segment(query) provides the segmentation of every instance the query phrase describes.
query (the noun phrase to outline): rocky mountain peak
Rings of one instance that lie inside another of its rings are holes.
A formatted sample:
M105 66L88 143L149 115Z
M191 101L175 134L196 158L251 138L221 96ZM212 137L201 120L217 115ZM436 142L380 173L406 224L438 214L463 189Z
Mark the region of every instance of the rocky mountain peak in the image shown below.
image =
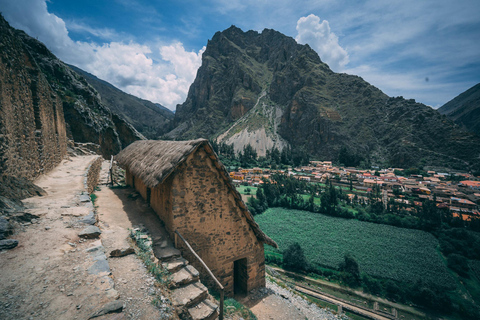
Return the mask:
M334 73L310 46L298 44L294 39L274 30L266 29L259 33L255 31L244 32L235 25L221 32L217 32L209 42L202 58L202 65L184 103L177 106L174 122L174 129L165 136L174 139L211 138L233 145L236 151L240 151L245 145L251 144L261 156L268 149L275 147L279 149L289 145L293 148L299 148L320 159L337 160L341 150L346 150L353 158L382 165L408 166L429 164L464 165L466 161L474 164L480 152L480 140L463 131L430 107L402 98L391 98L358 76Z

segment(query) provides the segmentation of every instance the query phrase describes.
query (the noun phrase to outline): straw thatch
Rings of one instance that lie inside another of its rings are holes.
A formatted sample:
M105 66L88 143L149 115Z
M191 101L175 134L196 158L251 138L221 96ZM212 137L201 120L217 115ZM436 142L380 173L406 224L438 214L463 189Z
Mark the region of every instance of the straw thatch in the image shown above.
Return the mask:
M197 140L183 141L140 140L131 144L121 151L115 158L120 165L129 169L133 176L140 178L147 187L153 188L160 184L192 153L202 146L225 181L237 204L240 208L257 237L260 241L277 248L279 247L273 240L263 233L246 206L239 193L234 186L228 173L206 138Z

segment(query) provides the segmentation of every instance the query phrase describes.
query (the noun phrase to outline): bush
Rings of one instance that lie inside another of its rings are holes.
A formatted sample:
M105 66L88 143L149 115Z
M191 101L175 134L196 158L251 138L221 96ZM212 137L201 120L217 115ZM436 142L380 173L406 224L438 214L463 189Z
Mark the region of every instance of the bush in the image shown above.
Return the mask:
M350 286L355 286L360 284L360 273L358 264L354 258L351 255L347 254L344 257L344 261L342 261L339 265L339 270L344 272L344 275L342 277L345 283Z
M303 250L297 241L288 247L283 253L283 265L285 269L293 271L303 271L308 269L308 264L303 251Z

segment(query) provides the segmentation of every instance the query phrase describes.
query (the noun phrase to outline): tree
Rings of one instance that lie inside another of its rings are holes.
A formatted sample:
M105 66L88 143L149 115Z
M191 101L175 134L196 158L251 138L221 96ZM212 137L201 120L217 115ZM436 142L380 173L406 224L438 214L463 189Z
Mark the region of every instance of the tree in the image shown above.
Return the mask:
M359 284L361 279L360 274L358 263L356 261L350 254L346 254L344 257L344 261L342 261L339 265L339 270L344 272L348 274L345 278L347 284L352 285L357 285Z
M285 269L293 271L303 271L308 269L308 263L305 257L303 250L297 241L288 247L283 253L283 265Z

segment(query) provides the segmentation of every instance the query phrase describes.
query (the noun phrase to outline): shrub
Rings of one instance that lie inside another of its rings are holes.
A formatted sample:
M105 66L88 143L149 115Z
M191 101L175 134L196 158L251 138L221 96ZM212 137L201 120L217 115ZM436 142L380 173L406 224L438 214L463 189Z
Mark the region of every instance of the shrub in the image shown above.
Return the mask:
M296 271L303 271L308 269L308 264L303 251L303 250L297 241L288 247L283 253L283 265L287 270Z

